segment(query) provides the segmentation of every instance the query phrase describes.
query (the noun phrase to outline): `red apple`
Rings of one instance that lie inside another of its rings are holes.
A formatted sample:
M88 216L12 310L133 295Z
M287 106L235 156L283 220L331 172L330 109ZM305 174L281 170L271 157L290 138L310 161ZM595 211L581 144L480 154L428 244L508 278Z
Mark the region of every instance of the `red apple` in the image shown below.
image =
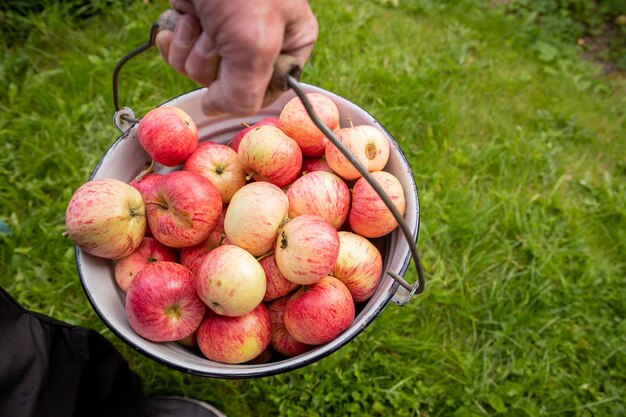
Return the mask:
M236 153L240 143L244 135L251 130L256 127L267 125L278 127L280 126L278 118L273 117L269 117L264 119L257 123L248 126L241 130L235 135L231 141L230 146Z
M305 156L319 156L324 154L326 145L328 140L321 130L317 128L306 111L299 97L293 97L283 108L279 117L280 125L280 129L297 142ZM309 100L314 110L321 120L331 130L336 132L339 128L339 112L337 107L333 101L325 95L318 93L310 93L305 95Z
M332 169L331 169L326 160L325 157L319 156L321 157L304 157L302 165L302 173L303 175L307 173L318 171L324 171L328 172L333 173Z
M153 160L168 167L173 167L181 164L191 155L198 145L198 131L196 125L189 115L182 110L172 106L165 106L152 109L140 120L137 131L139 142Z
M67 234L80 249L95 256L111 259L119 259L127 256L136 250L141 243L146 230L146 218L144 202L139 191L124 182L114 179L95 179L81 185L73 194L67 207L65 219Z
M270 125L265 125L254 128L244 135L239 145L238 152L239 159L245 170L257 181L265 181L283 187L294 181L300 173L302 164L302 153L297 143L278 128Z
M143 196L146 192L146 191L150 189L154 183L158 181L163 175L156 173L150 173L141 177L141 174L131 181L129 184L138 190Z
M114 274L118 286L126 293L130 284L137 274L148 264L159 261L165 261L178 262L178 256L175 250L162 244L152 237L145 237L139 247L132 253L116 262Z
M206 240L200 244L184 248L181 249L180 259L180 263L189 269L195 274L196 274L207 254L219 246L224 245L229 243L223 231L218 231L214 229Z
M275 185L265 182L253 182L241 188L232 198L225 215L224 224L225 233L229 241L233 244L241 247L249 252L254 256L260 256L271 250L276 240L277 231L287 216L289 203L285 192Z
M220 193L223 203L227 204L230 200L235 192L246 184L246 172L240 163L236 152L228 146L211 142L202 142L186 161L183 169L195 172L209 179L216 187Z
M232 317L208 313L197 330L197 344L203 354L210 360L230 364L237 364L249 361L257 357L269 346L271 335L271 325L268 311L264 304L259 304L254 310L242 316Z
M300 286L299 285L285 278L276 265L275 257L273 254L263 258L259 262L264 270L266 278L266 291L263 299L264 303L270 301L288 294Z
M196 274L195 288L199 296L209 308L218 314L232 317L247 314L255 308L262 302L266 289L266 277L263 269L257 260L245 250L233 245L224 245L218 247L207 254Z
M189 348L193 348L197 347L196 332L195 330L194 332L187 336L177 341L184 346Z
M155 238L167 246L178 248L194 246L206 240L219 221L222 209L222 202L219 192L209 180L198 174L190 171L175 171L165 175L151 187L144 197L146 205L149 226Z
M149 264L140 271L129 286L126 298L126 308L129 324L138 334L148 340L156 342L175 341L185 338L195 331L199 325L205 313L206 307L194 290L194 277L191 271L178 263L162 261Z
M284 311L289 301L290 297L284 296L273 301L267 305L272 327L270 346L277 352L287 357L293 357L306 352L311 349L313 346L305 344L296 340L289 334L284 325Z
M339 231L340 245L339 254L331 275L342 281L346 286L350 292L355 303L361 302L370 298L374 293L379 283L382 276L383 261L379 250L367 239L359 235L349 232Z
M360 178L355 184L352 191L352 204L348 218L350 226L353 232L368 238L374 238L383 236L391 232L399 225L390 211L376 192L364 178ZM404 215L406 203L404 192L401 184L397 178L388 172L382 171L379 171L370 173L387 194L402 216Z
M325 219L317 215L305 214L290 220L282 229L277 239L275 250L275 259L280 272L290 281L303 285L311 284L330 274L338 256L339 248L339 238L337 230Z
M338 130L337 137L369 172L383 170L389 158L390 148L388 139L381 129L369 125L356 126L346 127ZM361 174L347 158L343 155L335 145L329 142L326 147L325 154L327 162L333 171L346 180L351 180L356 179L362 176Z
M355 317L355 306L349 291L341 281L328 275L315 284L303 287L290 297L284 313L284 326L293 338L303 343L311 345L320 345L331 341L351 325Z
M200 244L189 247L182 248L180 252L180 263L191 270L195 274L199 268L207 254L218 246L228 244L229 242L224 233L224 218L227 206L228 205L224 205L217 225L211 232L208 238Z
M335 174L323 171L315 171L307 174L297 179L289 188L286 193L289 200L289 217L294 218L303 214L316 214L328 220L336 229L340 229L347 217L350 209L350 192L345 182Z

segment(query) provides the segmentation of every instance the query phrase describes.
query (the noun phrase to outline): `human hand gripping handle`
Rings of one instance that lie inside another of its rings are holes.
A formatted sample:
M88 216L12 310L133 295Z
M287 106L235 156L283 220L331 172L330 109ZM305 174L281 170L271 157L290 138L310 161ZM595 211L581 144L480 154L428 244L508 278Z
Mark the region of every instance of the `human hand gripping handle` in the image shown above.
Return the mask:
M237 116L252 115L273 102L287 88L286 74L299 78L301 68L308 58L317 38L317 22L306 1L298 0L287 2L283 0L250 3L246 0L233 0L228 2L207 0L170 0L174 9L166 11L159 20L159 33L155 41L164 60L179 72L208 88L202 100L203 111L208 115L227 113Z

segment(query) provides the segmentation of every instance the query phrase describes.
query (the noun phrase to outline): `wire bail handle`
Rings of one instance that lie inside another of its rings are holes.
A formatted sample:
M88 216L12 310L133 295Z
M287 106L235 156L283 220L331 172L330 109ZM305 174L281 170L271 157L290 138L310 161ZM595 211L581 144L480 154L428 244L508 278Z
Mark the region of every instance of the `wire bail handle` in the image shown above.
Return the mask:
M417 281L412 285L395 271L389 269L385 272L395 280L406 292L403 299L394 297L393 302L398 305L403 306L416 294L420 294L424 291L425 283L423 266L416 245L416 239L402 215L382 188L369 172L351 152L323 122L317 115L300 84L301 68L295 58L289 55L281 54L275 63L273 75L267 90L266 97L271 96L293 89L303 104L307 113L313 122L339 150L359 172L379 196L391 213L396 221L408 244L417 273ZM123 57L116 65L113 72L113 101L115 108L114 123L119 130L123 132L124 137L128 135L132 127L140 121L129 107L120 108L118 90L119 74L123 66L132 58L149 49L155 45L156 36L160 30L174 30L176 23L182 14L171 8L162 13L157 22L152 25L148 41L134 49Z

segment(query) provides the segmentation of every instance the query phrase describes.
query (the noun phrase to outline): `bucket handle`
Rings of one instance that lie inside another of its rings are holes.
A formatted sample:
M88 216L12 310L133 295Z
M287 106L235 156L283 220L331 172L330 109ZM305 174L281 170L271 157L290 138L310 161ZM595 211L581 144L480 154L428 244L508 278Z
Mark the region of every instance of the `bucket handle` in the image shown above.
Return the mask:
M293 89L300 99L307 113L313 122L351 163L375 191L392 214L405 238L410 250L417 273L417 281L412 285L398 273L390 268L384 271L403 288L403 294L397 294L399 288L397 286L392 300L396 305L403 306L416 294L420 294L424 291L425 283L424 272L420 256L416 246L416 240L404 218L383 189L371 174L339 139L332 130L327 127L315 112L299 82L301 69L296 60L289 55L281 54L275 64L272 79L268 88L268 95ZM130 108L126 107L120 109L118 89L119 74L124 64L132 58L154 46L157 34L160 29L167 30L172 30L181 14L173 9L169 9L162 13L158 21L153 24L150 31L149 40L122 57L115 67L113 73L113 101L115 108L114 123L125 136L132 130L130 128L139 122Z

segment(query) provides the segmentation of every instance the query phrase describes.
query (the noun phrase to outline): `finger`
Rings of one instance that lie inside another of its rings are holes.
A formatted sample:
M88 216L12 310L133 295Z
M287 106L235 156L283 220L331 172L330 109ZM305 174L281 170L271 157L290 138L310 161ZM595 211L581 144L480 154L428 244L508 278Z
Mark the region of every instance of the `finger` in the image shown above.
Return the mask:
M178 21L169 47L168 62L172 67L185 76L185 63L190 52L201 32L201 28L198 20L194 17L190 15L182 15Z
M220 64L216 81L210 84L202 100L202 108L204 113L210 115L225 113L235 116L248 116L256 114L261 108L273 70L273 64L278 55L278 51L268 57L263 54L256 55L243 53L231 56L224 56Z
M192 15L196 16L195 8L194 7L192 3L188 0L170 0L170 4L173 9L179 11L180 13Z
M206 32L202 32L195 43L188 56L185 65L185 71L189 77L200 85L207 86L211 84L216 78L220 59L213 40L209 36Z
M155 40L156 45L163 60L168 64L168 58L170 45L174 34L174 32L167 30L159 31Z

